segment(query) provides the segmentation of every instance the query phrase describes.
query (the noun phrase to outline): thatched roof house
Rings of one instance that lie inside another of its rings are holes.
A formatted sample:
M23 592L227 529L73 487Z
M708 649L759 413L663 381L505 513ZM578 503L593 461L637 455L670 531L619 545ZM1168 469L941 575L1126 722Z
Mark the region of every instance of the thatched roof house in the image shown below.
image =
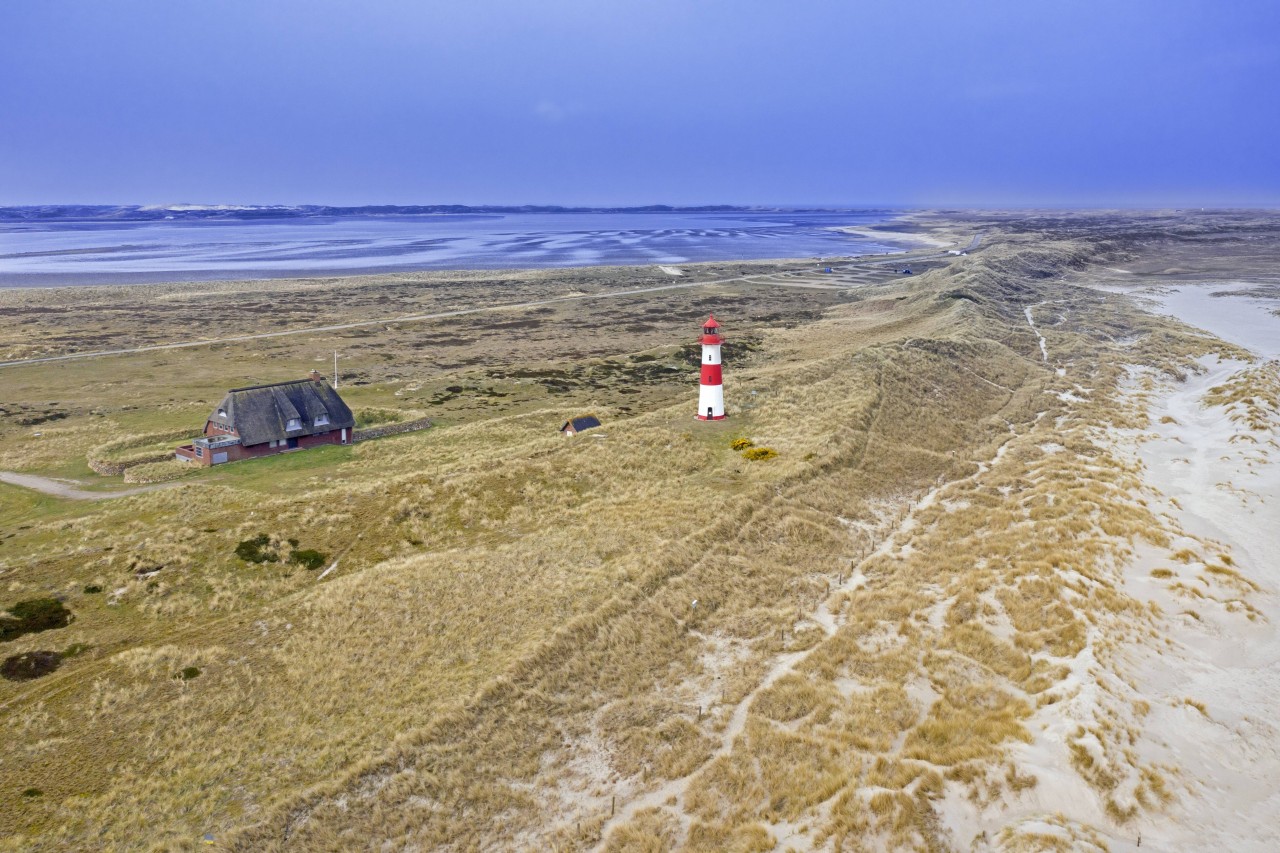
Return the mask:
M203 438L178 449L178 456L207 465L322 444L345 444L350 441L355 419L351 410L334 389L314 370L307 379L234 389L228 392L206 421Z

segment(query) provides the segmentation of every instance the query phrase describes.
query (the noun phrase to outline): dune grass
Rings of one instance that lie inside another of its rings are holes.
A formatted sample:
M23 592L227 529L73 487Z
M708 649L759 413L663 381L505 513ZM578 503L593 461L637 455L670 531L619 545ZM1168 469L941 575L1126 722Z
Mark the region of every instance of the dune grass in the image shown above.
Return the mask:
M229 849L333 850L372 846L472 849L769 850L786 826L840 849L938 849L952 844L934 805L950 795L998 806L1037 785L1012 756L1043 725L1071 716L1069 751L1119 821L1165 800L1161 772L1133 758L1132 733L1144 711L1124 679L1119 644L1156 618L1118 583L1118 567L1137 541L1169 542L1167 525L1136 499L1139 472L1106 450L1102 429L1142 426L1143 414L1122 405L1119 338L1137 336L1122 358L1160 372L1184 369L1209 345L1102 295L1052 281L1094 257L1096 244L1006 235L947 269L854 292L796 296L736 285L624 306L637 330L620 339L585 332L574 354L562 352L568 332L592 325L576 313L541 314L527 351L398 376L395 358L432 327L345 340L368 346L367 385L352 387L359 407L429 411L438 426L425 433L246 462L199 474L173 489L72 509L23 497L0 508L16 530L0 560L11 598L63 595L77 617L58 641L90 648L28 687L0 685L7 737L0 742L2 849L193 848L206 831ZM657 341L723 303L743 307L743 329L758 339L749 358L726 368L728 422L695 424L688 404L697 373ZM83 456L97 416L74 411L29 461L49 471ZM175 410L135 419L122 410L102 416L134 435L178 427L200 410L175 403ZM1049 298L1069 319L1040 329L1066 377L1044 363L1023 307ZM564 440L554 430L574 410L601 414L605 438ZM290 370L310 365L328 339L274 350ZM279 559L246 562L235 549L264 534ZM337 563L324 579L286 555L319 552ZM777 457L752 464L730 445L745 435ZM78 368L55 376L73 403L88 377ZM623 819L617 812L648 792L659 799ZM1204 571L1228 585L1230 564L1217 558ZM1053 837L1088 838L1088 830L1063 823ZM216 376L197 373L192 386L215 394ZM1077 682L1086 669L1101 687L1085 696ZM1008 843L1030 845L1038 835L1013 828ZM32 635L10 643L16 653L36 649ZM772 666L788 670L757 691Z

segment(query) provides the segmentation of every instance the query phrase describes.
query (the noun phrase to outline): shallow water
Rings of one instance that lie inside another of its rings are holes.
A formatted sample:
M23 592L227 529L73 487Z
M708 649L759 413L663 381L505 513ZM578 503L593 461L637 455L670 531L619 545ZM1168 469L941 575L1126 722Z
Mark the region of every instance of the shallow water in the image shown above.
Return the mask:
M369 273L419 269L530 268L618 264L644 264L880 253L900 248L845 234L833 228L886 221L891 215L883 212L815 213L725 213L557 213L322 216L159 221L48 220L0 222L0 286L33 286Z

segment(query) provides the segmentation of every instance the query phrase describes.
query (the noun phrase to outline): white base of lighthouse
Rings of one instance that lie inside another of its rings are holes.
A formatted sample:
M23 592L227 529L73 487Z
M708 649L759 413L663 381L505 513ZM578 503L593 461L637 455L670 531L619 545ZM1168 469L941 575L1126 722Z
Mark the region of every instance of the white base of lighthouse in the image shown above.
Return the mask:
M698 411L696 418L700 420L717 420L725 418L723 391L723 385L700 385Z

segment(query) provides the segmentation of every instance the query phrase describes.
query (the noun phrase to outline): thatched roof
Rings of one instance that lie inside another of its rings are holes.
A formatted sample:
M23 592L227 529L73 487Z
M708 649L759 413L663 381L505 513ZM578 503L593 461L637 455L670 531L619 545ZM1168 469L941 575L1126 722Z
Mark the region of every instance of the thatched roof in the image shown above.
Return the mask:
M213 423L233 430L240 436L242 445L254 445L274 440L311 435L354 426L354 417L351 410L332 387L322 380L300 380L231 390L208 419ZM292 420L298 421L296 430L287 428ZM325 417L329 422L317 424L316 419Z

